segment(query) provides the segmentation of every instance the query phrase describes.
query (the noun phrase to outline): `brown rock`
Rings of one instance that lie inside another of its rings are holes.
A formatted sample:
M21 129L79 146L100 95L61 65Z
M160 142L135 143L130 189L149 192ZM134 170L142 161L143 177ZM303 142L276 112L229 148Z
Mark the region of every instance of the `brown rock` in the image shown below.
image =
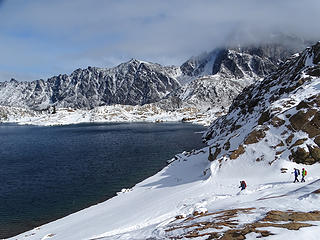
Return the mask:
M298 140L292 145L289 147L291 148L295 146L301 145L307 140L305 137L304 139L300 139Z
M239 125L233 124L230 129L231 133L232 132L242 127L240 126L242 125Z
M297 162L298 163L304 163L307 158L309 157L310 153L303 148L298 147L296 151L291 150L293 161Z
M221 153L221 148L217 147L214 154L213 155L213 160L216 160L217 156Z
M312 103L319 107L320 107L320 94L312 96L312 101L313 99Z
M291 131L295 131L295 129L289 124L290 125L286 125L286 128ZM286 130L285 129L285 131L286 131Z
M206 211L207 212L202 212L194 211L193 214L193 216L202 216L206 214L208 212Z
M285 140L287 145L290 145L294 136L294 134L292 134Z
M235 150L231 153L230 158L231 159L233 160L237 158L242 154L246 151L245 150L243 146L244 145L240 145L238 148L238 149Z
M285 122L284 120L279 118L280 117L275 116L277 117L272 118L271 123L274 127L278 127L282 126Z
M320 75L320 66L316 66L318 65L314 66L307 71L307 74L311 76L319 77ZM310 80L312 79L310 78L309 78Z
M230 141L228 141L225 143L223 148L227 151L230 149Z
M304 164L311 165L317 162L316 161L314 158L308 157L310 158L306 158L304 161Z
M284 145L283 141L279 141L281 142L275 146L275 148L284 146Z
M270 120L271 116L270 118L270 114L269 111L266 111L262 113L258 121L259 126L260 125L264 125L262 124Z
M315 137L314 141L320 148L320 136L316 136L318 137Z
M305 112L301 110L291 117L290 117L289 121L290 121L292 127L296 130L302 130L303 126L307 123L308 123L310 118L314 116L317 112L317 110L315 109L309 109L305 114Z
M320 189L317 190L312 192L314 194L320 194Z
M278 151L274 154L278 155L282 154L285 150L281 150L283 151Z
M308 133L309 137L312 138L318 135L320 135L320 113L318 112L316 112L313 116L312 120L307 122L303 127L302 130ZM313 108L312 110L314 110Z
M309 104L307 102L303 101L301 101L296 107L297 110L299 110L303 108L309 108Z
M310 152L310 154L315 161L320 162L320 148L318 147L313 147L308 145L308 148Z
M266 136L265 132L263 131L265 130L260 129L258 130L254 130L249 134L247 138L246 138L244 143L248 145L251 144L256 143L258 142Z

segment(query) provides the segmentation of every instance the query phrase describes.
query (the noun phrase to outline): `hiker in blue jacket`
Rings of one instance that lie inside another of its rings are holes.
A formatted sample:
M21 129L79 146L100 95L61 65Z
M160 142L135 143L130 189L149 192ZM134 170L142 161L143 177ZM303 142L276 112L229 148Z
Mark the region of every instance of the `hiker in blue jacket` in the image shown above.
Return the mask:
M300 174L300 173L299 169L294 168L294 172L293 172L295 177L294 182L295 184L296 181L299 182L298 177Z

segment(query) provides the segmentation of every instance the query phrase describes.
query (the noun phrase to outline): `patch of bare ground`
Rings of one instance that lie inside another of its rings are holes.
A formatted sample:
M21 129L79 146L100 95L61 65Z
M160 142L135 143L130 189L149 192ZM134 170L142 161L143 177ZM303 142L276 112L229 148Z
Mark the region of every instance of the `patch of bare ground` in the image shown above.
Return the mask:
M315 191L314 190L313 194L320 194L320 189L319 189Z
M290 230L299 230L300 228L314 226L314 225L304 222L316 221L320 221L320 211L304 212L296 212L292 210L284 211L278 211L274 210L268 211L262 219L251 223L239 223L236 217L240 214L254 214L256 209L254 208L244 208L240 209L235 209L219 211L210 213L208 212L197 215L191 215L185 218L176 218L165 231L169 239L189 239L202 237L208 240L210 239L229 240L239 240L246 239L246 235L250 233L256 233L258 238L266 237L274 234L267 230L261 230L261 228L273 227L280 228L284 228Z

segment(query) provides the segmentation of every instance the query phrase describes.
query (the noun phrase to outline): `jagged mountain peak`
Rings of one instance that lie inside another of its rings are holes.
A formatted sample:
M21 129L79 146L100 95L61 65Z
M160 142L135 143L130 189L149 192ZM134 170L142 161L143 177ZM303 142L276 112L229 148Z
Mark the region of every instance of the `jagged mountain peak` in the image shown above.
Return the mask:
M229 110L228 114L214 121L204 137L212 147L212 158L222 160L242 158L256 159L258 161L265 160L271 164L279 159L291 160L300 163L311 164L320 161L320 66L319 62L320 46L320 42L298 54L294 55L281 65L277 71L262 81L245 88L243 92L234 100Z
M65 74L61 74L50 78L46 81L19 82L9 83L7 82L0 85L0 105L8 106L25 107L33 109L39 109L46 108L51 105L55 105L59 107L84 108L91 108L103 105L121 104L138 105L155 102L159 100L170 92L180 87L179 83L175 77L176 68L172 67L163 67L158 64L149 63L139 60L134 59L112 68L103 68L89 67L85 69L77 69L69 75Z
M278 65L289 56L306 48L310 42L293 36L282 34L274 34L263 41L245 41L236 36L232 36L228 42L223 46L217 48L208 53L206 52L198 56L191 58L181 65L181 71L186 75L192 77L199 77L209 75L221 74L226 77L235 79L252 78L258 79L266 76L277 69Z
M166 104L162 105L165 110L191 106L199 109L215 108L217 112L225 112L233 99L245 86L260 79L276 69L280 55L274 54L282 51L275 46L271 46L264 48L259 48L259 46L245 47L238 46L237 48L217 48L210 52L204 53L197 57L193 57L179 67L171 66L163 66L159 64L133 59L112 68L100 68L88 66L84 69L77 69L70 74L62 74L50 78L46 81L0 83L0 105L22 107L34 109L42 109L54 105L58 107L65 107L90 109L98 106L118 104L140 105L157 102L165 98ZM283 55L287 55L290 51L284 51Z

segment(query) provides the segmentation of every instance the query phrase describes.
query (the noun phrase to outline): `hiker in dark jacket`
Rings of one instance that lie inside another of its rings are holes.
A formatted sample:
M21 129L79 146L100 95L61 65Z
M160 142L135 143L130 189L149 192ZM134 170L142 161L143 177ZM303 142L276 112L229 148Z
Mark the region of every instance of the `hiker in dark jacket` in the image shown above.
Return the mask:
M299 182L298 177L300 174L300 173L299 169L294 168L294 172L293 172L295 177L294 182L295 184L296 181Z
M246 187L246 183L243 179L243 181L240 181L240 186L238 187L242 189L240 190L244 190Z

